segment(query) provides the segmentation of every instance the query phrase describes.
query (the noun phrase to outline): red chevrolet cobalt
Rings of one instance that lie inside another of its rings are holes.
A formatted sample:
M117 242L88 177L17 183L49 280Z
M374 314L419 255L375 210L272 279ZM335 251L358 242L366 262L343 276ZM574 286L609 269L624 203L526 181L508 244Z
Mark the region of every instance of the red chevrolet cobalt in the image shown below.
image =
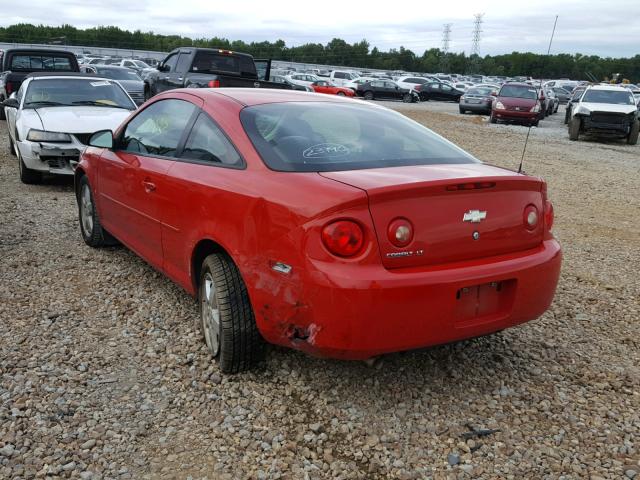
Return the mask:
M116 130L95 133L75 172L81 232L86 243L94 248L118 240L199 299L201 328L207 345L225 373L247 370L261 355L264 341L296 348L311 354L346 359L359 359L489 334L539 317L552 302L560 270L561 248L551 234L553 211L544 180L484 164L424 127L389 109L338 97L294 91L228 88L169 91L153 98Z

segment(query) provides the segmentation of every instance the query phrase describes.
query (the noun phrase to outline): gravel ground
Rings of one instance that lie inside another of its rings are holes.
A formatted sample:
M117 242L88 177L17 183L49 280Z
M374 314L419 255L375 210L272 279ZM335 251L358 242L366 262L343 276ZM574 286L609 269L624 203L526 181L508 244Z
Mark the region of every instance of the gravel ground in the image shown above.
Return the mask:
M547 179L556 211L556 233L565 248L565 262L555 303L541 319L490 337L420 351L385 356L374 365L314 359L293 351L271 348L267 360L257 371L233 376L221 375L195 330L196 302L125 248L93 250L81 243L71 185L60 178L37 187L19 184L16 160L8 154L5 125L0 125L0 463L0 478L124 478L445 479L453 478L612 479L640 477L640 321L640 285L636 265L640 255L639 147L618 142L568 141L561 112L532 130L524 170ZM525 127L488 124L485 117L456 114L457 105L428 103L415 105L389 104L462 146L486 162L516 168L526 133Z

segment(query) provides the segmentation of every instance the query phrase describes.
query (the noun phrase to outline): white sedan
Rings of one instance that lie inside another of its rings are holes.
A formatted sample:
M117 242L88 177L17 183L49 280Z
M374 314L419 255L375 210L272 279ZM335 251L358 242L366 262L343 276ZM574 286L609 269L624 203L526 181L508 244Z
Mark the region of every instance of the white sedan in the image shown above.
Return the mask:
M43 173L70 175L92 133L104 129L115 130L137 106L119 83L113 80L82 74L43 73L29 74L18 91L3 102L9 132L11 153L18 157L21 182L26 183L39 183Z

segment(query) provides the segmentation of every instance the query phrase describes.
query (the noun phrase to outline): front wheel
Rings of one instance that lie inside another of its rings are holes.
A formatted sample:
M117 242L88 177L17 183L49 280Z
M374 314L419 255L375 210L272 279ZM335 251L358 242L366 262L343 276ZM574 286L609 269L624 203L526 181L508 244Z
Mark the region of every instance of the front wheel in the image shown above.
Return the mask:
M365 100L372 100L374 99L374 95L373 92L369 91L366 91L363 96Z
M259 333L246 287L236 266L226 254L210 254L203 262L199 281L200 325L207 347L213 357L217 359L223 373L236 373L247 370L263 357L264 343Z
M77 195L77 199L79 212L79 219L82 238L87 245L95 248L117 244L117 240L108 233L102 226L96 209L92 192L87 176L83 175L80 179Z
M630 132L627 138L627 144L632 145L636 145L638 140L639 134L640 124L640 120L634 120L636 121L632 124Z
M497 119L492 112L490 115L490 123L495 124L497 123Z
M464 114L466 113L466 109L465 111L462 107L459 107L459 112L460 114Z
M19 165L19 174L21 182L25 184L38 184L42 182L42 174L40 171L28 168L25 164L22 158L19 150L16 145L15 150Z
M580 119L576 117L573 117L569 122L569 136L570 140L575 141L579 140L580 123L581 125Z
M344 97L345 95L345 93L343 92L338 92L337 95L340 96Z
M407 93L403 95L402 100L405 103L412 103L413 99L412 95L408 93Z

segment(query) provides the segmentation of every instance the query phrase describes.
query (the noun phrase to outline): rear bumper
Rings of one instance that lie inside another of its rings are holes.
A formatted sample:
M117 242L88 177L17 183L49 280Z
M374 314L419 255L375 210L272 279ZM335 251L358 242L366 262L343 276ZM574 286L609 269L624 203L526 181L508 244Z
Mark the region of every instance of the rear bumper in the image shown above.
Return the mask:
M296 348L314 355L346 359L364 359L386 353L420 348L488 334L532 320L543 314L552 302L560 273L561 249L556 240L548 240L533 250L444 266L390 270L380 266L345 268L344 264L314 264L315 271L306 274L309 283L288 313L281 309L277 323L272 323L257 312L258 326L267 341Z

